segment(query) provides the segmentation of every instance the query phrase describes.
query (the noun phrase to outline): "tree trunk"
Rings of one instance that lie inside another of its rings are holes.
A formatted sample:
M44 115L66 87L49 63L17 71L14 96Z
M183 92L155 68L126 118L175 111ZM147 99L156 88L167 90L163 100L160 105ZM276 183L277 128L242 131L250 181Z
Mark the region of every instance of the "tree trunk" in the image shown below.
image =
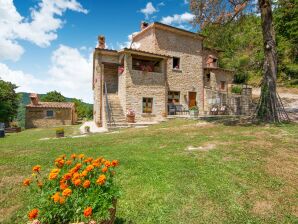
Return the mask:
M263 71L264 73L261 88L261 94L260 98L256 112L256 118L261 121L266 122L271 122L275 123L280 122L286 120L288 121L289 119L284 109L281 101L278 95L276 90L277 68L277 63L276 46L275 37L272 19L272 15L271 0L258 0L259 8L261 12L261 23L263 36L264 46L264 62Z

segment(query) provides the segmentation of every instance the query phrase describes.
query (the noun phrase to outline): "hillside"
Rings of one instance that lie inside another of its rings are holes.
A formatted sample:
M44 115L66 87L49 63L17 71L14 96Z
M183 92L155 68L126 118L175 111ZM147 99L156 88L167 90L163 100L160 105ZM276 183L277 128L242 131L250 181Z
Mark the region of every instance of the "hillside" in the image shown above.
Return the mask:
M21 92L18 94L21 94L21 103L22 105L26 105L30 103L30 99L29 97L30 93L25 92ZM67 102L72 102L77 99L75 98L69 98L65 97ZM41 98L45 95L47 94L38 94L39 98ZM93 104L85 103L84 101L84 104L88 105L93 106Z

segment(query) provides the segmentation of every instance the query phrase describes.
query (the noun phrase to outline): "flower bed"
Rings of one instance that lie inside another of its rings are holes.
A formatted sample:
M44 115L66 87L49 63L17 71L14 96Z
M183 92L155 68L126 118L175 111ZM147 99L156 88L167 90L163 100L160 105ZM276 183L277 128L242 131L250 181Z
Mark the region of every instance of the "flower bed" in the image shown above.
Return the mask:
M31 223L42 223L50 224L59 223L63 224L84 222L98 224L105 223L113 223L115 217L116 201L119 195L119 190L113 180L115 173L115 167L119 165L117 160L110 161L101 157L96 159L90 157L86 159L83 154L77 155L73 154L68 160L65 155L61 156L54 161L55 168L51 170L47 177L43 176L41 166L37 165L32 168L33 173L31 177L24 180L23 185L28 186L30 190L30 194L28 206L29 210L28 217L30 221L35 220Z

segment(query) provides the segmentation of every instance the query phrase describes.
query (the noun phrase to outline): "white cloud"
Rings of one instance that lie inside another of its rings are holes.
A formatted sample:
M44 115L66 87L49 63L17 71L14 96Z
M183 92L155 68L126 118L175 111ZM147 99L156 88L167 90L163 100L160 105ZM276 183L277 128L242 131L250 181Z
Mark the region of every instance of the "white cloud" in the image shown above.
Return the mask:
M188 0L184 0L184 4L188 4L190 2Z
M140 11L144 14L146 19L148 19L150 15L151 15L157 12L157 9L153 6L152 2L148 2L145 8L141 9Z
M50 45L51 41L57 39L57 30L63 27L64 22L61 18L65 12L65 11L70 10L83 13L87 13L87 9L86 11L77 0L41 0L35 7L31 8L30 17L26 18L22 17L18 12L12 0L0 0L0 45L1 49L0 54L0 60L18 60L25 50L20 45L16 40L26 40L35 44L41 47L46 47ZM7 50L3 51L1 50L7 48Z
M163 17L161 21L163 23L169 25L180 25L184 23L188 23L192 22L195 16L193 14L186 12L185 13L178 15L180 14L176 14L172 16Z
M91 103L93 102L92 91L92 54L87 58L82 55L78 49L69 47L61 44L58 49L54 51L51 58L52 62L50 69L46 72L47 78L42 79L30 74L24 73L23 71L13 70L6 65L0 62L0 77L4 80L13 82L19 86L18 91L44 93L49 91L56 90L68 97L75 97Z
M117 44L118 48L122 49L125 48L129 48L138 49L140 47L140 43L136 42L134 42L132 43L133 36L139 33L140 32L135 32L129 35L128 36L128 41L121 43L118 42Z

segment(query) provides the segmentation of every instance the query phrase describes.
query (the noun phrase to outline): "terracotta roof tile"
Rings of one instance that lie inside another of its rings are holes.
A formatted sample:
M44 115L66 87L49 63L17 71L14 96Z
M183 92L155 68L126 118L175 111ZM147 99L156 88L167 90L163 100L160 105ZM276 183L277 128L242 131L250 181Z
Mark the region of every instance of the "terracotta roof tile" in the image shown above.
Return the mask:
M74 108L75 104L71 102L39 102L38 105L29 104L25 106L28 108Z

